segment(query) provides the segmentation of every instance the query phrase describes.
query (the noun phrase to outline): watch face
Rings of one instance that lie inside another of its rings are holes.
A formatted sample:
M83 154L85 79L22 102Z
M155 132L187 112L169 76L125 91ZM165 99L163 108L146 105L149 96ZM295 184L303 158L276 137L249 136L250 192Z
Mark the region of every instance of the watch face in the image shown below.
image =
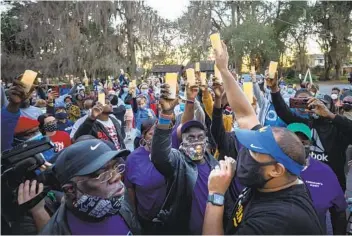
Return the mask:
M221 204L222 205L224 201L224 197L220 195L214 194L214 203L217 204Z

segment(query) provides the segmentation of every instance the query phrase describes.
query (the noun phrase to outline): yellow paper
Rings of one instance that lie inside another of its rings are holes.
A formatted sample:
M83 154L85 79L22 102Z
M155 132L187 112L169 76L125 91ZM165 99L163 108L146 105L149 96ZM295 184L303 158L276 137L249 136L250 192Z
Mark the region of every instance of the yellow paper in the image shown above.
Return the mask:
M84 78L84 83L87 88L89 85L89 79L88 78Z
M21 82L25 85L25 91L27 94L30 90L33 84L35 79L36 79L38 73L31 70L26 70L23 75Z
M193 68L190 68L186 70L187 80L187 82L189 86L193 86L197 84L196 83L195 72Z
M278 62L271 61L269 67L269 78L273 79L275 78L275 74L277 70Z
M222 46L221 42L220 35L219 33L215 33L211 35L210 34L211 45L212 43L212 48L215 49L220 52L222 51Z
M171 93L168 98L171 99L176 99L176 94L177 78L177 73L166 73L165 78L165 83L169 85L170 87L170 93Z
M197 62L195 64L195 72L199 72L200 70L200 64L201 63Z
M132 87L135 88L136 88L136 80L134 80L136 79L132 80Z
M214 63L214 70L215 74L214 72L216 79L215 77L215 82L221 84L222 84L222 77L220 72Z
M244 82L243 85L243 90L248 100L252 105L253 102L253 83L251 82Z
M98 102L102 104L103 105L105 105L105 93L103 92L99 92L98 95Z
M206 73L204 72L202 72L201 75L200 79L201 77L201 84L202 86L206 85Z

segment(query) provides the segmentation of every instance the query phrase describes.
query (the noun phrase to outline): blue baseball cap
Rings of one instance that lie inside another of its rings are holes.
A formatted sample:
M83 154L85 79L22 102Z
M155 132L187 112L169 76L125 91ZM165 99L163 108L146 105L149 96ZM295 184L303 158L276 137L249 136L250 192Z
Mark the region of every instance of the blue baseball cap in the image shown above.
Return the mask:
M277 162L281 163L285 168L293 174L299 176L304 167L304 166L298 163L284 153L277 143L273 135L272 130L270 126L266 126L256 130L236 129L235 132L237 138L240 143L249 150L259 153L269 155L274 158Z

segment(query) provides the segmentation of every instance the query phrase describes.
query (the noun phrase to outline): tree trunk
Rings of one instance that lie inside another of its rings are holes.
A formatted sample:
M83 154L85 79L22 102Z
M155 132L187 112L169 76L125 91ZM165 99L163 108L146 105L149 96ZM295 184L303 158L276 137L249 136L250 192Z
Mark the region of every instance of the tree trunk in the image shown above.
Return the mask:
M131 78L129 79L134 79L136 71L136 59L135 40L133 32L134 24L134 16L133 11L134 5L135 5L133 1L126 1L125 4L126 19L127 37L128 40L127 45L127 50L129 61L130 74Z
M335 66L335 78L333 79L338 80L339 79L341 70L341 66L340 61L337 60Z

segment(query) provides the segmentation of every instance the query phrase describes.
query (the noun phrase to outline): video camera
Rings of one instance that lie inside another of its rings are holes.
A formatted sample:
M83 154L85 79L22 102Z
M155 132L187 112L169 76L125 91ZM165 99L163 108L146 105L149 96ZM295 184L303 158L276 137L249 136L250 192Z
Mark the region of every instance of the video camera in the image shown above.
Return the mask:
M21 215L23 215L23 211L25 211L37 204L40 200L44 198L46 193L44 192L25 204L25 206L18 206L17 201L17 196L18 186L26 180L38 179L38 182L44 183L44 186L51 186L51 175L50 171L38 172L39 167L43 165L46 161L42 153L55 147L48 137L43 137L42 139L25 142L17 146L10 150L3 152L1 158L1 195L2 205L1 209L2 215L1 219L5 229L1 232L10 232L11 224Z
M39 140L25 142L17 146L10 150L6 151L2 153L1 162L1 173L2 183L15 188L25 179L34 178L36 175L35 170L37 169L45 163L45 159L42 153L54 147L53 143L52 143L48 137L44 137Z

